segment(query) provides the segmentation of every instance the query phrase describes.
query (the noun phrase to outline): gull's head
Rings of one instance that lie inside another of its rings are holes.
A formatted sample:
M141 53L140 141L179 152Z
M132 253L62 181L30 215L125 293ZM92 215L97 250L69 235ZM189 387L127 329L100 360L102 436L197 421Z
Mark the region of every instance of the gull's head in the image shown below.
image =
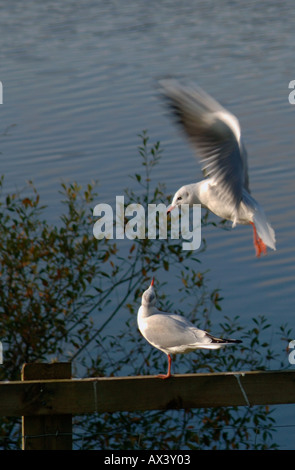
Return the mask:
M157 300L155 291L154 286L154 277L151 282L150 287L143 293L142 298L142 305L146 307L151 307L155 306Z
M190 207L194 206L192 205L200 202L197 200L193 190L194 184L190 185L182 186L175 194L172 201L171 206L168 208L167 212L171 212L175 207L180 206L183 204L188 204Z

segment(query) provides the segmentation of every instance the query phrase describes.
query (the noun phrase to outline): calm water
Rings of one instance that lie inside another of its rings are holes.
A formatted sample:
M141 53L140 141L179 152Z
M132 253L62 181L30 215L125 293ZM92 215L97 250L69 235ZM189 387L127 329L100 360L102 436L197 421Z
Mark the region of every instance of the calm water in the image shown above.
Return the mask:
M1 79L4 89L4 102L1 106L1 172L5 174L6 190L22 189L27 179L32 179L40 192L43 203L48 204L48 218L55 222L60 210L58 189L62 180L85 184L95 177L99 180L101 201L113 204L116 196L122 193L136 167L140 168L136 148L139 142L137 134L147 128L152 141L160 140L165 152L154 177L166 184L168 193L172 193L180 186L201 177L201 173L191 150L167 116L155 93L155 83L161 77L174 76L195 81L218 99L239 117L249 155L249 170L252 193L262 204L277 234L277 251L259 260L255 258L251 230L247 227L239 227L229 232L207 227L203 233L208 243L208 250L201 257L205 269L209 268L212 287L220 287L223 297L223 312L230 316L240 315L246 325L253 316L264 314L275 325L286 323L293 327L294 261L295 257L294 238L294 184L295 174L294 141L295 107L288 102L288 83L295 78L294 61L294 33L295 15L293 2L262 1L258 2L218 1L96 1L27 1L25 9L22 1L0 2L0 49ZM294 407L277 407L277 425L295 425ZM283 427L276 433L282 448L295 448L290 430ZM273 345L281 340L274 334ZM175 280L167 279L171 287Z

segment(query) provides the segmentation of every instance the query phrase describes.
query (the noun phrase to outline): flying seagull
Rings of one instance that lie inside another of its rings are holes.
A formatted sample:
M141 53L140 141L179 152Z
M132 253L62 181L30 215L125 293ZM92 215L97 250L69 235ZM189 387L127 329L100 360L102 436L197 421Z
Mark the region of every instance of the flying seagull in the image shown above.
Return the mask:
M267 252L267 246L275 250L276 248L275 232L268 222L261 206L250 193L246 150L241 137L241 130L238 119L199 87L182 85L177 80L162 80L160 83L163 95L193 146L201 162L205 180L183 186L176 192L168 211L169 212L182 204L189 204L190 208L194 204L199 204L221 218L232 221L233 228L236 224L251 225L253 229L255 247L257 256Z

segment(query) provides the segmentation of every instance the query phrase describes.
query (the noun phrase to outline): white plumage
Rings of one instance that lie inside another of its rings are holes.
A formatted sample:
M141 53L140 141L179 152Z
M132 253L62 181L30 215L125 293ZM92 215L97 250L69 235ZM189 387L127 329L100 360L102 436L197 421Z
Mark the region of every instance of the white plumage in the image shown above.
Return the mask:
M153 279L149 288L142 294L142 302L138 312L137 320L139 329L144 338L154 347L165 353L168 357L168 370L166 375L158 375L162 378L169 378L171 375L171 354L175 354L188 353L197 349L218 349L231 344L241 343L240 340L216 338L205 331L197 328L187 319L179 315L160 311L156 306L156 296Z
M174 80L161 80L162 90L164 95L195 150L201 161L205 179L199 182L183 186L175 194L168 212L182 204L200 204L218 216L233 222L233 227L237 224L252 224L254 235L254 244L257 256L267 251L266 245L275 251L276 247L275 232L267 221L263 210L259 203L250 195L247 156L246 150L242 140L240 125L237 118L201 89L194 86L183 86Z

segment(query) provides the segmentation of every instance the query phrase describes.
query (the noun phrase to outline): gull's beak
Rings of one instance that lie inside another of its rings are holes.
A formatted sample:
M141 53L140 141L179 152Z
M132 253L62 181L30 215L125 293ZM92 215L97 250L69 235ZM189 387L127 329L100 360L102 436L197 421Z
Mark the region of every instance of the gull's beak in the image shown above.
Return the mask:
M171 212L175 207L176 206L171 205L167 210L167 214Z
M154 278L153 276L150 286L153 286L154 284Z

